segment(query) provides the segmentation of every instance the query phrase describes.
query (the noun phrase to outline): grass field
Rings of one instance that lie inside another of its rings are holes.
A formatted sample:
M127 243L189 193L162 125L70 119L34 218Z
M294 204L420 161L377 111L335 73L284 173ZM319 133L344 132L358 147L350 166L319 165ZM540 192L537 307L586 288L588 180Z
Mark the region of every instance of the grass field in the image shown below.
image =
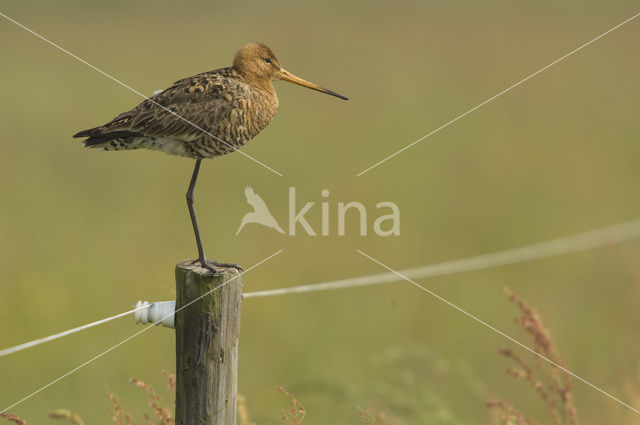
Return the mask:
M246 292L379 273L386 270L355 252L357 248L397 269L461 258L563 236L635 218L640 210L639 19L631 22L364 175L356 174L638 12L636 2L430 2L334 1L314 2L93 2L4 2L1 11L146 95L184 76L229 65L236 47L256 39L271 46L287 70L351 98L346 102L282 82L275 83L281 105L275 120L242 150L282 173L281 178L238 154L204 162L195 202L208 255L248 267L280 249L285 252L242 277ZM105 122L142 100L135 94L0 17L0 295L0 349L124 311L139 300L174 300L173 266L196 253L184 199L193 161L148 151L106 152L83 149L71 134ZM501 347L519 348L406 282L365 288L246 300L243 307L239 385L254 423L277 424L286 401L276 389L281 385L297 395L307 409L304 424L358 424L358 408L384 407L393 413L393 424L497 424L485 402L503 397L542 423L553 423L535 391L504 373L509 364L498 352ZM640 242L627 243L532 262L420 281L426 287L518 339L528 338L512 319L518 313L501 291L506 285L539 310L568 369L640 409L640 316ZM46 423L49 409L70 407L91 424L109 424L107 391L113 392L141 422L147 396L128 382L130 376L145 380L171 401L161 370L174 371L174 339L171 330L156 327L11 410L33 423ZM139 330L130 317L0 360L0 410ZM394 201L401 210L401 236L359 236L356 215L348 217L346 236L286 235L251 224L235 236L242 217L249 209L242 191L252 185L282 224L288 215L288 187L296 187L298 201L317 203L306 217L319 230L322 201L329 202L333 227L338 202L359 201L373 214L376 202ZM574 396L581 424L640 423L639 416L582 383L574 382Z

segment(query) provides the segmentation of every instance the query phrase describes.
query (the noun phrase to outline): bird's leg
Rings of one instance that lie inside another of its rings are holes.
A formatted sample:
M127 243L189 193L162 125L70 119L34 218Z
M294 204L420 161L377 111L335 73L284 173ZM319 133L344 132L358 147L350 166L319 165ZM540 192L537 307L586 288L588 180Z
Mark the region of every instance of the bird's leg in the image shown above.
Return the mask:
M205 257L203 249L195 211L193 204L194 204L194 195L193 193L197 179L201 163L201 159L197 159L195 166L186 195L186 199L189 212L196 240L198 252L198 261L204 265L205 261Z
M219 263L214 260L207 261L203 249L198 225L194 207L194 190L200 167L201 159L197 159L186 195L186 199L189 212L196 240L198 252L198 259L192 263L200 263L202 267L206 268L215 274L217 271L213 266L226 267L232 267L242 271L243 269L239 266L235 264L225 263Z

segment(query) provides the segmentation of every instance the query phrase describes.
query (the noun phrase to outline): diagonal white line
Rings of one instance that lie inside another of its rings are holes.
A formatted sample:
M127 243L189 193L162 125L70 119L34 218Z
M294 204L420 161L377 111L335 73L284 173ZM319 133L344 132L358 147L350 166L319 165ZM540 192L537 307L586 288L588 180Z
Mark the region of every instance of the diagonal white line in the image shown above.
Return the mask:
M139 335L155 326L150 325L135 333L113 346L85 362L61 376L55 379L42 387L2 410L0 413L4 413L32 397L85 366L100 358ZM194 303L224 286L251 270L262 264L270 259L283 252L283 250L279 250L273 254L257 263L245 270L239 273L227 281L221 284L204 294L175 310L176 312L166 315L152 325L156 325L160 323L168 317L173 315L183 309Z
M640 411L586 380L529 347L472 314L423 286L419 284L397 271L384 264L358 249L356 251L362 255L417 287L453 308L486 327L549 363L575 378L636 413L640 415Z
M484 101L476 106L468 110L455 118L432 131L399 150L390 155L357 174L358 177L377 167L385 162L424 140L462 118L511 90L556 64L593 43L603 37L634 19L640 15L640 13L638 13L612 28L594 38L568 53L523 79Z
M495 252L443 262L430 264L423 266L398 271L408 278L427 278L484 269L556 256L609 245L640 238L640 217L633 220L572 235ZM401 279L394 273L381 273L370 275L325 282L245 293L243 298L263 297L341 289L396 282Z
M202 132L217 140L255 162L263 167L280 176L284 176L282 174L242 151L230 144L219 138L190 121L153 100L116 78L79 57L34 31L8 16L0 12L0 16L1 16L34 35L49 44L91 68L108 78L126 88L134 93L151 102L157 106L168 112Z
M0 357L1 357L20 351L35 346L79 332L108 322L131 314L141 310L149 308L149 306L145 306L137 308L103 319L55 334L5 349L0 350Z

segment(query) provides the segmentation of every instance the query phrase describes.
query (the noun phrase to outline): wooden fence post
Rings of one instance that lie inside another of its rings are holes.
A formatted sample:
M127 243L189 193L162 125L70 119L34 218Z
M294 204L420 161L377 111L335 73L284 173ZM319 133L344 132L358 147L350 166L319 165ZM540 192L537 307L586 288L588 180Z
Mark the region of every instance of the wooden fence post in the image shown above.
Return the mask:
M176 425L236 425L236 418L238 344L242 296L241 278L235 270L229 270L215 275L204 269L185 260L176 266L176 290L177 294L175 322L176 338L176 408L175 413ZM224 285L208 295L179 311L177 310L220 285Z

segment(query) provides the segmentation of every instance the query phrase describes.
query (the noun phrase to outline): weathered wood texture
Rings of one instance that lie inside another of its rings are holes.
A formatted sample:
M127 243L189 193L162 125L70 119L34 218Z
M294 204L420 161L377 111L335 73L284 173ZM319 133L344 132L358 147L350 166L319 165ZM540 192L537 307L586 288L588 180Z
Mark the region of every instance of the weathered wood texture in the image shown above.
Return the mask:
M189 261L184 261L176 266L176 285L177 295L176 310L217 287L222 286L213 292L176 313L176 409L175 413L176 425L236 425L236 415L238 347L242 294L241 278L233 268L215 275L198 266L191 265Z

